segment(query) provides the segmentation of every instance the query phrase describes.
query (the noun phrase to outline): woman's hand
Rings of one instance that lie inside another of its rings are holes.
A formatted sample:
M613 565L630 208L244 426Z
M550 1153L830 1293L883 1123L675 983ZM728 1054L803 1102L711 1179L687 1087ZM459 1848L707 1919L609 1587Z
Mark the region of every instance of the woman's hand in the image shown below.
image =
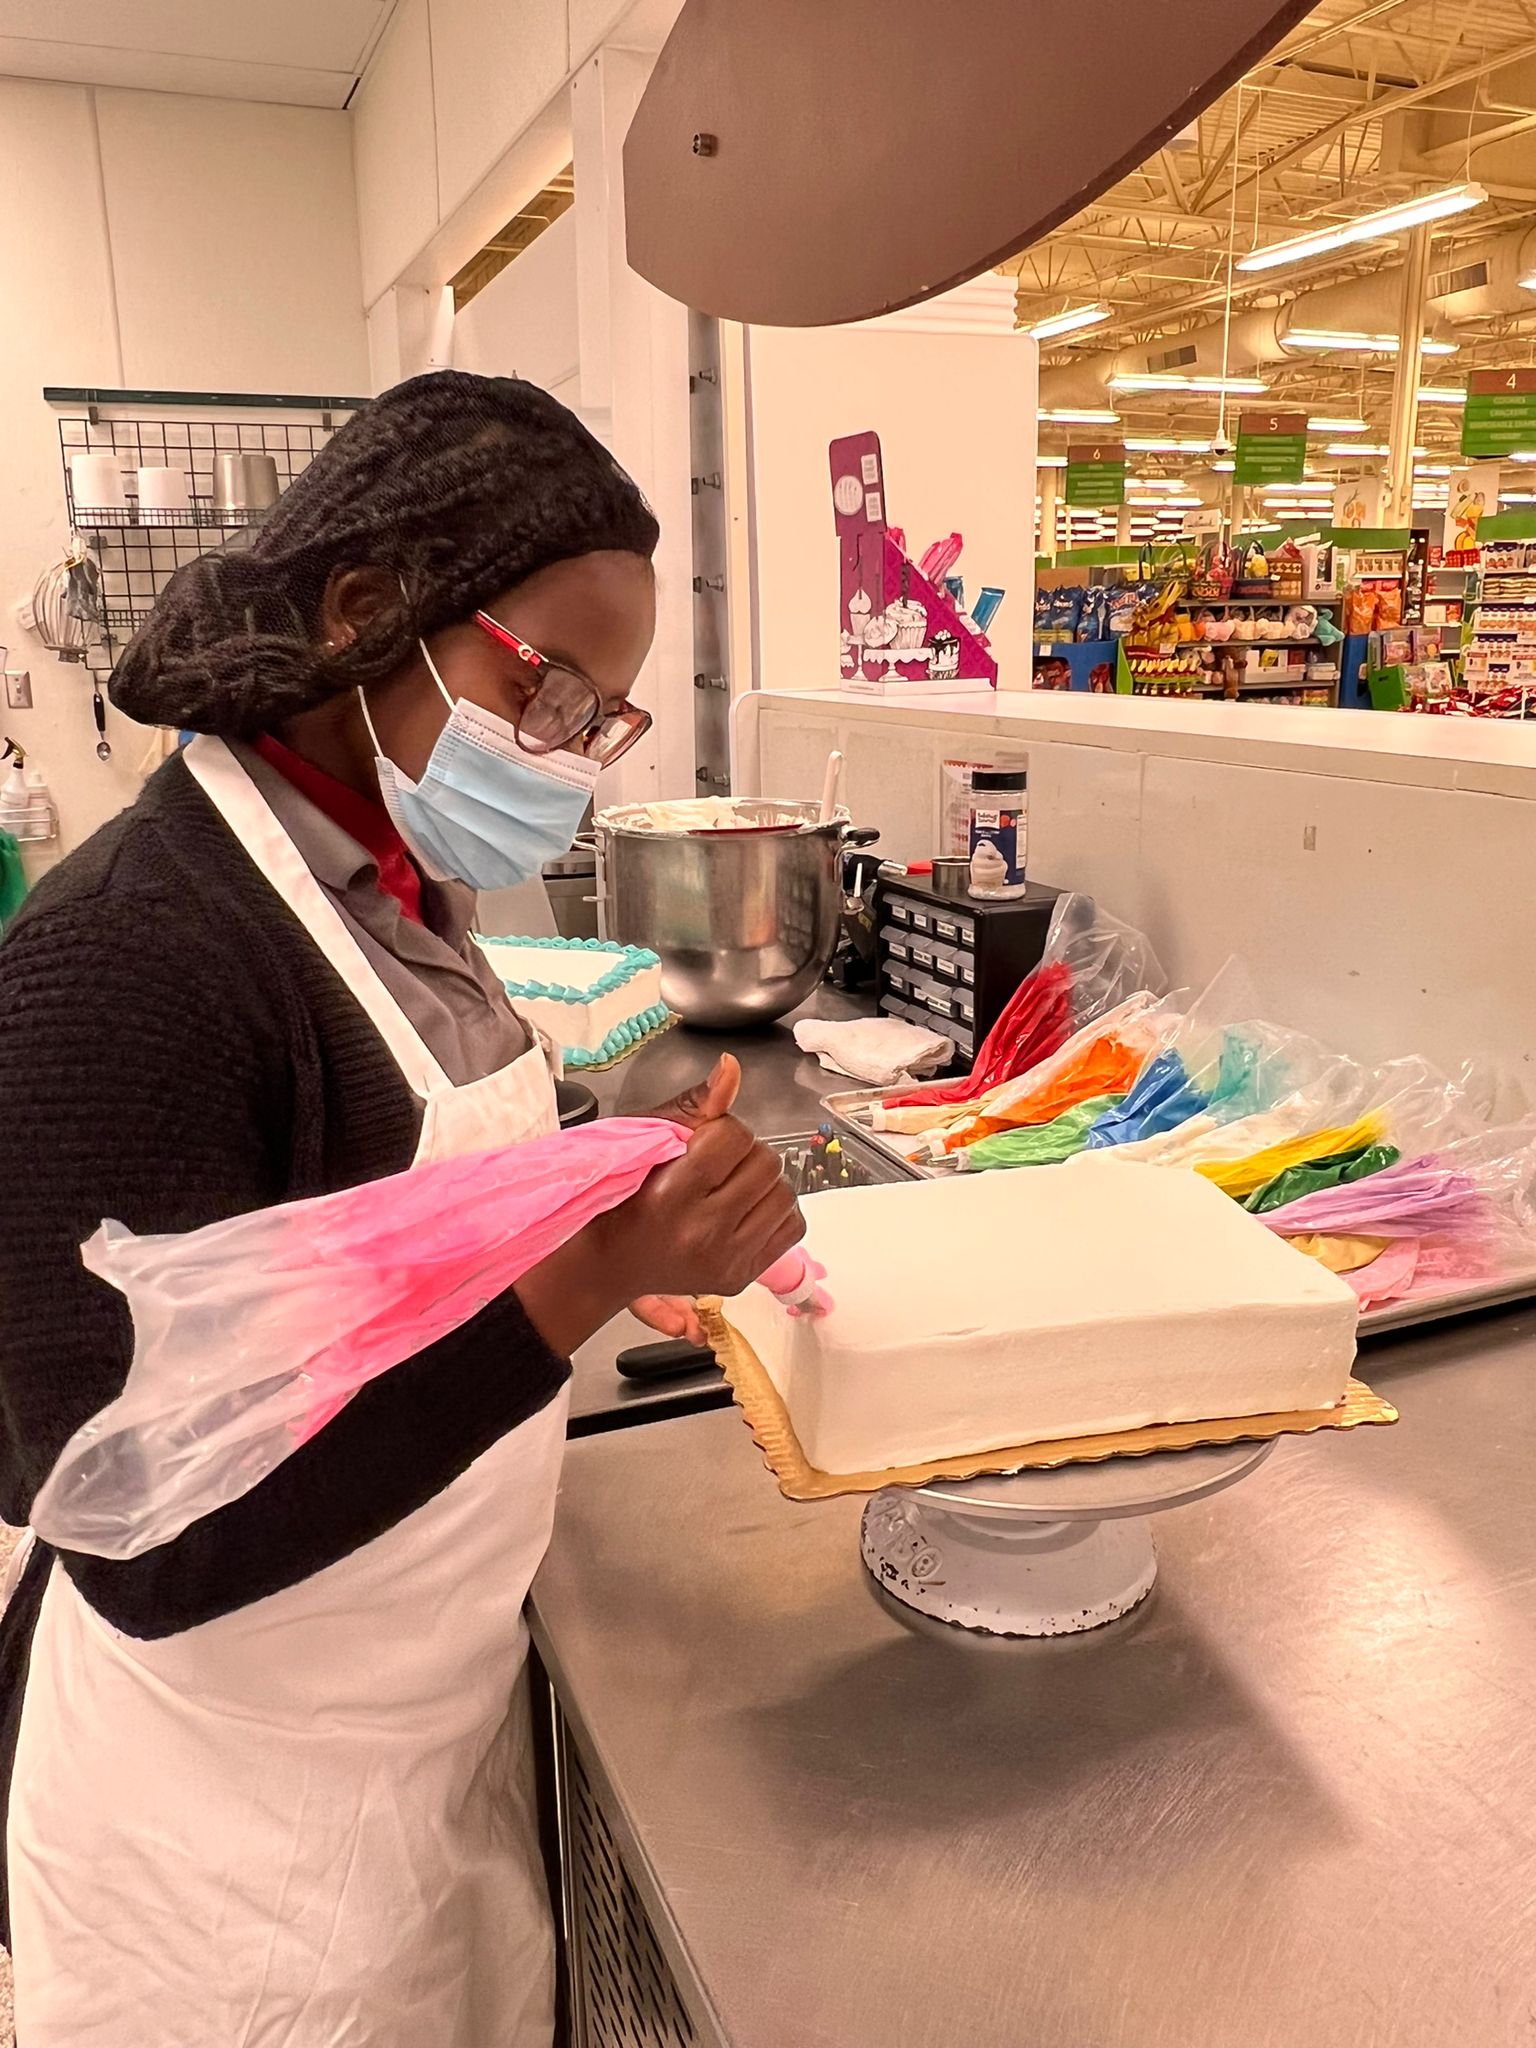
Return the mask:
M707 1078L653 1109L635 1113L673 1122L695 1131L706 1123L729 1115L734 1106L741 1085L741 1067L735 1056L723 1054Z
M552 1348L567 1356L626 1305L659 1333L703 1343L703 1333L688 1297L702 1293L737 1294L802 1238L804 1224L777 1157L727 1113L740 1084L740 1066L726 1055L705 1082L656 1113L693 1126L694 1135L684 1156L653 1172L629 1201L604 1214L521 1280L516 1289L529 1315Z
M727 1115L733 1107L741 1081L741 1069L734 1056L722 1054L708 1078L645 1114L671 1121L693 1130L708 1121ZM707 1339L691 1298L683 1296L647 1294L628 1304L633 1317L664 1337L686 1341L698 1348L707 1349Z
M663 1295L643 1295L628 1304L629 1312L636 1320L665 1338L683 1341L700 1350L708 1350L708 1342L703 1326L692 1301L686 1297Z
M685 1155L653 1172L634 1196L590 1225L594 1253L612 1273L631 1278L628 1298L739 1293L804 1235L802 1218L777 1157L731 1117L710 1120L695 1132Z

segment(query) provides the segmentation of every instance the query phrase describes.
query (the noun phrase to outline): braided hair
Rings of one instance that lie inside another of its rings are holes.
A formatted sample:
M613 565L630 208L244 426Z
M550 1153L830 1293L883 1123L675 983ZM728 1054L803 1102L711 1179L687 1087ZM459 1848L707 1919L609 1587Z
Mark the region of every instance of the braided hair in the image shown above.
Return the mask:
M296 713L392 673L409 659L418 637L463 619L536 571L560 560L611 549L651 557L659 528L639 489L566 407L527 381L446 371L416 377L385 392L344 425L285 492L249 546L207 554L177 570L112 674L109 692L118 708L138 722L246 739L275 729ZM396 572L403 594L344 647L320 646L319 612L331 572L369 565Z

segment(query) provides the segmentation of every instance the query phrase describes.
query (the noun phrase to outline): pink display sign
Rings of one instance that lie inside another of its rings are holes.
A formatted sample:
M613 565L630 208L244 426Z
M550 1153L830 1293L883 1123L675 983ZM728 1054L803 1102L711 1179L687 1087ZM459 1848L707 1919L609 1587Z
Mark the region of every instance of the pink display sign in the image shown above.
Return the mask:
M829 449L833 503L840 558L840 669L845 683L887 686L896 679L918 685L966 681L997 686L998 668L985 639L961 618L948 592L934 585L909 558L889 525L879 437L873 430L833 440Z

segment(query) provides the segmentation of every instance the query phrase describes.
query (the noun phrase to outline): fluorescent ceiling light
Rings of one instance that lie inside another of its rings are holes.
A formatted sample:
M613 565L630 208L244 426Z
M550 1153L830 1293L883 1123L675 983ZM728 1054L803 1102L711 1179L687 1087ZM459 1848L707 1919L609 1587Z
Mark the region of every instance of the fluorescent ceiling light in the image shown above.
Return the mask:
M1466 403L1466 391L1462 389L1443 387L1421 386L1417 393L1418 402L1425 404L1435 404L1460 406Z
M1536 463L1536 451L1513 451L1503 459L1522 464Z
M1536 274L1532 274L1517 281L1521 288L1536 291Z
M1213 445L1209 440L1172 438L1162 439L1128 437L1124 444L1128 450L1140 452L1173 452L1210 453Z
M1026 327L1024 331L1037 340L1044 340L1059 337L1091 327L1110 318L1110 309L1102 305L1094 304L1063 311Z
M1078 408L1064 407L1040 409L1036 417L1042 421L1069 424L1113 424L1119 421L1121 415L1110 409Z
M1314 433L1352 433L1368 431L1368 422L1362 417L1334 417L1308 417L1307 430Z
M1329 352L1398 353L1401 338L1395 334L1307 328L1290 328L1282 338L1285 346ZM1459 344L1423 336L1419 345L1422 354L1448 355L1458 352Z
M1439 464L1428 464L1415 467L1414 478L1447 477L1451 474L1451 465Z
M1041 467L1057 469L1066 467L1068 458L1061 454L1037 454L1036 461L1037 467Z
M1386 457L1391 453L1388 444L1374 443L1338 443L1328 445L1324 453L1339 457ZM1427 457L1430 452L1426 447L1415 446L1411 452L1415 458Z
M1232 458L1215 460L1211 465L1213 472L1230 473L1235 472L1235 462Z
M1485 203L1487 195L1482 186L1468 181L1333 226L1322 228L1252 251L1237 260L1236 268L1245 272L1260 271L1303 260L1352 243L1394 235L1403 229L1464 212Z
M1114 374L1109 380L1112 389L1153 393L1166 392L1224 393L1239 395L1259 395L1267 390L1266 382L1256 378L1142 373Z

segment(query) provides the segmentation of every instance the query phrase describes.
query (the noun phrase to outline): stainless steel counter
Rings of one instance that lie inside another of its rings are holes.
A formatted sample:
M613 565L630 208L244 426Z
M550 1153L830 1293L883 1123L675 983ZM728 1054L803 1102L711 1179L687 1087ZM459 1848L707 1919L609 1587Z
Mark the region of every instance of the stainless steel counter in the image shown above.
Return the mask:
M815 1127L821 1118L820 1098L841 1082L796 1048L791 1030L796 1017L847 1018L871 1014L874 1007L824 986L811 1001L778 1025L752 1033L704 1033L676 1027L611 1070L588 1077L604 1115L638 1114L653 1109L707 1075L723 1051L733 1053L742 1064L743 1083L737 1112L758 1136L770 1137ZM632 1383L617 1373L613 1361L622 1350L662 1340L626 1315L609 1324L575 1354L573 1364L570 1434L573 1438L727 1404L730 1393L714 1369L656 1382Z
M534 1633L582 1752L601 1776L618 1835L701 2032L746 2048L1478 2048L1536 2041L1536 1313L1526 1309L1376 1343L1362 1371L1402 1408L1399 1426L1291 1441L1232 1491L1159 1518L1160 1579L1145 1609L1093 1636L1024 1644L961 1636L886 1605L859 1568L856 1500L797 1506L780 1498L735 1412L700 1415L571 1446L553 1546L534 1589Z

